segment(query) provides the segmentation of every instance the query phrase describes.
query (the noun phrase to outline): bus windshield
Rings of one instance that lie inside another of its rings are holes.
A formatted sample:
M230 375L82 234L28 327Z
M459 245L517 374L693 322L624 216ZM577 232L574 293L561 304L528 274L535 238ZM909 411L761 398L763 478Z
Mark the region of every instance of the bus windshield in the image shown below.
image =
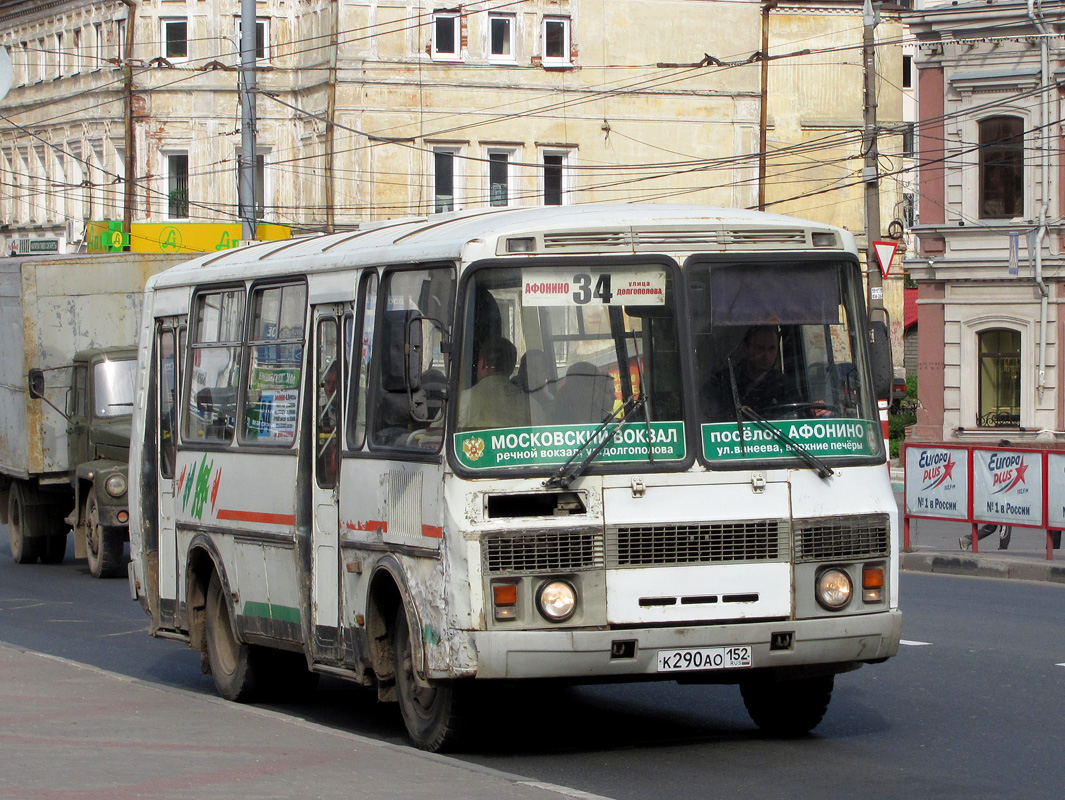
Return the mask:
M687 274L691 300L697 394L703 457L714 464L792 457L801 450L819 458L827 456L868 456L878 454L881 445L876 406L866 375L862 330L853 316L862 303L860 277L854 263L837 261L739 261L693 264Z
M684 460L685 456L681 378L674 284L670 269L662 263L629 264L569 267L514 266L481 268L467 282L454 444L457 461L470 470L504 467L556 467L603 444L595 459L601 464Z

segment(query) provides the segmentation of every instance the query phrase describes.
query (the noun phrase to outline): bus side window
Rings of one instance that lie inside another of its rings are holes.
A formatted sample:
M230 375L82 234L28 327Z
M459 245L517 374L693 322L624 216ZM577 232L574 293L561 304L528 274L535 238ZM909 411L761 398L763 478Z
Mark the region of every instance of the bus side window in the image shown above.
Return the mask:
M201 293L195 298L188 380L184 382L188 395L183 423L183 437L187 442L231 443L235 430L236 400L243 342L244 294L242 288Z
M366 438L367 420L367 394L369 369L374 349L373 342L375 331L378 279L375 272L368 271L363 274L360 286L358 315L352 336L353 340L352 354L349 360L351 377L351 384L348 394L348 408L349 420L348 429L349 446L358 449L363 447Z
M294 444L299 401L303 351L304 324L306 313L306 288L303 283L257 288L252 295L252 310L248 352L248 367L245 385L244 409L241 436L242 442L286 446Z

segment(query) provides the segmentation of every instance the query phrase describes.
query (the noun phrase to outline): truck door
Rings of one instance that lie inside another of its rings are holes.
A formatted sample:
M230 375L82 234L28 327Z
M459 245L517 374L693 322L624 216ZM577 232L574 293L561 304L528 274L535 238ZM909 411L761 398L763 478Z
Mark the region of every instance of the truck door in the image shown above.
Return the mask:
M315 306L314 313L315 344L313 360L314 402L309 406L315 417L309 422L313 431L312 486L312 501L313 517L311 551L311 611L313 634L312 650L316 660L337 660L341 644L339 635L340 613L339 476L346 363L341 344L345 310L342 305Z

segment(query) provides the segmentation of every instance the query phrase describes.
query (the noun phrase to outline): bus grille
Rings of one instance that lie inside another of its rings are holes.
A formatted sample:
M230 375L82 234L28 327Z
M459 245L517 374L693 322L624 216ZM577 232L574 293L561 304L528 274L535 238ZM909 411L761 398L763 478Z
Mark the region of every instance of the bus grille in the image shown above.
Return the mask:
M885 557L890 554L890 527L887 515L877 514L815 519L798 519L794 520L795 534L795 557L797 562Z
M531 534L495 536L484 540L482 544L485 570L488 574L574 571L601 568L603 564L603 537L596 532L584 530Z
M678 525L657 525L619 526L608 531L607 565L613 568L742 562L762 562L784 560L789 556L789 528L786 520L752 520L728 522Z

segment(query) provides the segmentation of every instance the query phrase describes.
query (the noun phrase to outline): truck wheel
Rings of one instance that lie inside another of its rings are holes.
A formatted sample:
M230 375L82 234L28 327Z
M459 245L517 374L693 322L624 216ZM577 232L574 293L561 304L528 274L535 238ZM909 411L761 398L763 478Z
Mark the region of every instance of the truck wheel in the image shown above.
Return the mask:
M85 507L87 559L91 574L97 578L113 578L125 574L123 556L123 539L118 529L100 524L98 504L94 490L90 490L86 499Z
M20 482L14 482L10 488L8 502L8 524L10 549L14 561L19 564L34 564L40 558L42 539L28 534L39 526L38 519L40 509L38 505L27 503L27 488Z
M435 753L454 743L460 728L460 712L462 705L460 691L453 683L440 683L432 687L421 686L417 683L413 667L409 628L405 611L402 604L398 610L393 628L393 645L396 692L403 721L413 743L420 748Z
M44 538L44 544L43 551L40 556L42 564L61 564L65 558L67 547L67 536L64 532L63 534L53 534Z
M250 699L257 689L257 674L256 649L237 639L227 601L224 596L220 578L216 571L211 577L206 598L206 644L209 666L218 693L228 700L241 702Z
M771 679L757 678L740 684L743 701L752 720L768 735L782 737L795 737L808 733L821 722L830 702L834 684L834 676L829 676L781 681Z

